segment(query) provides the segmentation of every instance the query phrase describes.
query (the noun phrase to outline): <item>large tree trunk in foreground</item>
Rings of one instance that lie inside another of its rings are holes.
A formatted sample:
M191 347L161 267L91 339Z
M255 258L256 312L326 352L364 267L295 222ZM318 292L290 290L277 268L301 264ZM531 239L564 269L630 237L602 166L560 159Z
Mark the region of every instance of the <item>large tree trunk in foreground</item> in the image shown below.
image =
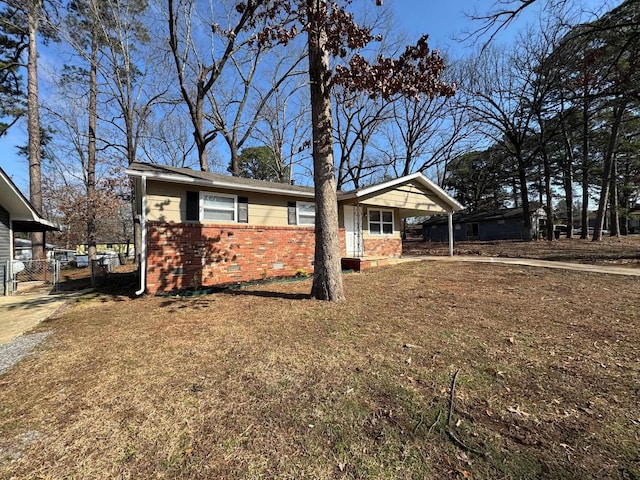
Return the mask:
M40 0L34 0L29 3L27 10L29 37L27 66L28 86L27 98L28 120L27 128L28 132L28 144L30 191L30 201L34 208L41 214L42 210L41 159L41 136L39 112L38 83L37 64L38 60L37 47L37 34L39 25L40 7ZM32 259L37 260L45 259L44 246L44 232L32 232L31 236L32 246Z
M324 11L326 0L307 0L308 15L310 26L308 37L310 88L312 112L312 124L314 176L316 209L314 275L311 296L319 300L340 301L345 300L342 280L336 188L333 153L332 120L329 85L328 79L330 75L326 27L324 22L320 20L324 15L318 15L319 10Z

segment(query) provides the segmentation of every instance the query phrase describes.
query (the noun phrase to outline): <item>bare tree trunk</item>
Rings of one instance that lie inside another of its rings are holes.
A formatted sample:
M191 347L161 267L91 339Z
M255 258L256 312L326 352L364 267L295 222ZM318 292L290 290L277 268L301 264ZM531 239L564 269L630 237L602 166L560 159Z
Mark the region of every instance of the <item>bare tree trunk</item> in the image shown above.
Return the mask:
M97 60L98 48L96 27L94 26L92 30L89 81L88 146L87 169L87 234L88 256L89 260L95 260L97 256L96 241L97 230L96 217L96 207L95 203L96 191L96 135L97 113Z
M567 238L573 238L573 225L574 221L573 206L573 175L574 157L571 142L568 134L563 125L563 136L565 144L565 151L566 153L564 161L562 162L563 168L563 185L565 193L565 201L567 212Z
M620 192L620 199L619 204L624 210L624 217L621 223L621 235L626 236L629 234L630 228L630 223L629 211L631 207L630 190L628 185L631 183L630 176L630 164L627 160L624 165L625 172L623 176L622 188Z
M620 230L618 202L618 188L617 179L618 175L617 168L617 161L615 153L612 160L612 172L610 186L610 193L609 197L610 211L609 210L610 217L609 234L616 237L620 237Z
M310 26L308 33L309 64L313 149L314 179L316 206L314 274L311 296L317 299L337 302L345 300L342 280L335 172L333 155L332 120L329 81L330 75L326 25L326 0L307 0L307 13Z
M230 149L230 158L231 156L229 170L232 176L240 176L239 159L238 149L236 145L229 145Z
M589 118L589 103L587 97L588 87L586 79L585 82L583 104L583 119L582 160L582 189L581 234L580 239L588 239L588 219L589 197ZM585 74L585 79L588 78Z
M527 181L526 173L526 169L523 162L519 158L518 163L518 172L520 184L520 196L522 204L523 214L523 227L522 238L526 241L531 241L533 237L531 218L529 211L529 205Z
M41 0L31 0L27 9L28 33L29 37L27 67L27 98L28 120L27 128L28 132L29 174L30 182L30 202L38 212L42 214L42 189L41 166L41 135L39 109L38 78L37 67L38 58L37 47L37 36L41 6ZM32 259L39 260L45 258L44 232L32 232L31 236L32 246Z
M545 210L547 215L546 230L546 237L547 241L554 241L553 209L552 201L553 199L553 194L551 188L551 170L549 156L544 148L542 153L543 157L544 181L545 205Z
M619 130L627 104L627 100L622 100L621 103L613 108L613 116L610 135L604 160L602 185L595 224L594 227L593 241L600 241L602 238L602 232L604 225L607 203L609 199L609 194L612 177L615 152Z
M538 186L538 202L542 205L546 204L545 203L544 198L544 190L545 192L544 183L544 175L542 171L541 170L541 166L539 162L538 164L538 176L537 180Z
M204 131L204 99L202 89L202 82L198 82L198 95L195 102L195 107L192 116L192 120L194 127L194 136L197 149L199 162L201 171L206 172L210 172L207 148L209 141Z

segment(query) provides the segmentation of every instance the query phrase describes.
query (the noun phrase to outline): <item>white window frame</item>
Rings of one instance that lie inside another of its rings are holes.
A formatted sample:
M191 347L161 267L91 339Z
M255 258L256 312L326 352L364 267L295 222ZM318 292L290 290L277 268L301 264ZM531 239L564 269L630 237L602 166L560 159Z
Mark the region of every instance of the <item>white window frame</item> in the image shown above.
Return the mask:
M298 202L297 200L296 205L296 225L315 226L315 203L311 202ZM313 206L314 210L313 219L313 223L303 223L299 220L302 218L311 218L310 214L306 214L300 215L300 206Z
M220 222L233 223L237 223L238 219L238 199L237 195L227 194L209 191L200 191L199 206L199 215L201 223L213 223ZM233 209L229 208L221 209L214 209L209 207L205 207L204 203L205 201L204 196L214 196L219 197L232 198L234 202ZM233 212L233 220L227 220L205 219L204 216L205 210L218 211Z
M367 218L368 216L368 227L369 235L376 236L393 236L395 232L395 220L394 211L391 209L369 208ZM371 217L371 212L380 212L380 222L372 222ZM371 223L375 223L380 225L380 233L372 233L371 228ZM391 222L383 222L383 212L391 212ZM384 233L383 225L391 223L391 233Z

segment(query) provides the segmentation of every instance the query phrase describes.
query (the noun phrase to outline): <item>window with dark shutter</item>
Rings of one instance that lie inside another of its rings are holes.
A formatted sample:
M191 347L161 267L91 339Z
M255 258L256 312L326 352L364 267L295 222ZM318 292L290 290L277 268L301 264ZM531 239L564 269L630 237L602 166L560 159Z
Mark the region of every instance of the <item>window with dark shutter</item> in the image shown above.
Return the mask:
M291 225L296 225L296 202L288 202L288 224Z
M186 194L186 221L199 221L199 192L187 191Z
M238 197L238 223L248 223L248 197Z

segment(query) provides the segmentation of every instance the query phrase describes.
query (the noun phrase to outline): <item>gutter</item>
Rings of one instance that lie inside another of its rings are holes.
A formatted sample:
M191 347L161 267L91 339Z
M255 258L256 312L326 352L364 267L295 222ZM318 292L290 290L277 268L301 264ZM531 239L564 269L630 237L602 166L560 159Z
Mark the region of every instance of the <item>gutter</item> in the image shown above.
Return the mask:
M147 257L147 245L146 236L147 238L146 225L146 176L142 175L141 180L141 216L140 220L141 236L140 268L140 289L134 293L139 296L145 293L146 289L146 279Z

